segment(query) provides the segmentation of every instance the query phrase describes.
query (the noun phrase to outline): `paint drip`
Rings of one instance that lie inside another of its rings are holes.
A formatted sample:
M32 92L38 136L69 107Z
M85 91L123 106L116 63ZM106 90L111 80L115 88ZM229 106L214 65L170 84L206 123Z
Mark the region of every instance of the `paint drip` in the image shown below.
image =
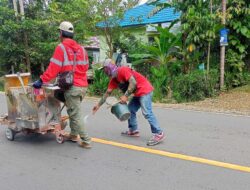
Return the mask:
M89 114L85 116L83 120L84 122L85 127L86 126L88 122Z

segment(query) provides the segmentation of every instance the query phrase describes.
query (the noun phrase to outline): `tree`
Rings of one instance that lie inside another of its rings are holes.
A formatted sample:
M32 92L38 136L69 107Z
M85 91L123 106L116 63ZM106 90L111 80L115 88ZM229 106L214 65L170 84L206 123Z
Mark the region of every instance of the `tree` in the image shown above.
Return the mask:
M34 75L39 75L40 72L43 71L51 56L56 45L59 41L58 28L60 22L64 20L68 20L74 23L77 27L75 28L76 32L76 39L83 43L86 36L87 27L84 26L84 20L86 13L83 11L87 1L83 0L79 0L71 1L73 0L55 1L51 2L46 0L40 0L36 1L28 0L24 1L24 15L25 19L20 19L24 17L13 10L12 1L5 0L1 0L0 13L0 24L1 22L0 31L0 64L2 69L6 71L10 70L11 65L14 65L16 71L29 71L31 70ZM30 61L30 67L27 63L27 55ZM71 10L77 11L75 13Z
M31 67L38 61L39 62L44 60L39 60L39 58L45 57L44 55L39 57L37 54L41 54L41 49L36 51L37 47L35 46L36 42L41 41L41 37L36 34L41 34L40 29L42 25L44 17L34 17L30 14L35 5L37 7L40 5L37 1L36 5L30 4L27 0L24 5L25 11L24 15L24 8L21 14L18 13L16 7L13 11L12 7L13 5L6 0L2 0L0 15L1 24L0 31L0 41L1 47L0 58L1 56L0 62L1 66L5 68L2 70L10 70L10 66L14 66L16 71L20 71L24 72L27 71L31 71ZM41 11L35 14L38 15ZM17 1L13 1L14 3ZM45 25L48 26L48 24Z
M154 95L155 99L160 100L168 93L169 99L172 95L172 84L173 76L176 74L175 71L176 68L179 63L176 59L175 55L177 54L180 48L181 44L181 33L176 34L170 33L170 28L165 28L157 27L159 35L154 37L154 43L150 44L144 44L144 53L142 54L130 55L133 57L140 57L141 59L133 63L133 65L147 63L152 65L151 70L150 68L151 73L150 77L155 89Z
M229 82L233 87L241 85L245 83L244 75L244 70L246 70L246 64L249 58L250 54L250 29L249 31L250 25L250 6L247 1L241 0L229 0L227 6L228 6L227 11L227 22L226 26L229 30L229 44L227 49L226 58L227 63L225 67L226 75L226 81L230 76L230 80Z
M104 36L106 42L108 46L108 50L107 55L108 57L113 58L112 57L114 50L114 42L118 40L120 36L123 31L121 27L120 26L120 22L122 19L124 15L125 11L132 7L138 3L138 0L130 0L126 1L116 0L90 0L89 3L89 7L88 12L90 13L92 28L94 28L92 24L97 25L97 26L95 31Z
M218 31L218 16L215 14L218 8L216 5L216 1L208 0L189 0L183 1L177 0L173 0L173 5L177 8L175 9L182 12L181 19L182 34L183 33L182 37L183 45L183 52L186 52L186 55L183 57L192 57L194 51L198 51L203 52L197 63L198 65L204 61L200 58L207 56L207 71L209 71L210 61L210 50L211 44L216 38L216 34ZM186 68L190 68L188 65L190 64L188 59L184 59Z

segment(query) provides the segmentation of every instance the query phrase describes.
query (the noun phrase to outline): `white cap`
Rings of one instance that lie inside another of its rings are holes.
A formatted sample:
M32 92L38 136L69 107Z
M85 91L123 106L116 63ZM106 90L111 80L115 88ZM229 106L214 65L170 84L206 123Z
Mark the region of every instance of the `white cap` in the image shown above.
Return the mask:
M73 23L71 23L67 21L63 21L63 23L62 21L59 27L60 30L65 31L70 33L74 33L74 28L72 24Z

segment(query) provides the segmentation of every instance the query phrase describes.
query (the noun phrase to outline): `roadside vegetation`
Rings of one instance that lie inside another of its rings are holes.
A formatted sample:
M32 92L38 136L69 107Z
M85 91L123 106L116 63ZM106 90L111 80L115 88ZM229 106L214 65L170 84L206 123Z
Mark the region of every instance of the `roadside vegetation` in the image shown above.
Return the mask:
M114 49L120 48L127 52L133 68L145 75L149 78L155 88L154 95L154 101L161 102L186 102L202 100L206 98L218 96L221 92L219 85L220 54L219 31L222 27L221 22L221 0L188 0L184 1L173 0L171 6L175 7L177 11L181 11L182 15L180 19L181 27L177 33L170 32L172 25L168 28L157 28L158 32L152 43L148 44L137 39L131 34L121 28L116 24L126 10L134 6L138 1L130 0L125 6L119 7L120 1L105 0L100 4L99 0L66 0L62 1L58 0L48 1L41 0L37 1L25 1L24 16L14 10L12 1L0 0L0 75L11 73L12 69L22 72L31 72L33 79L37 78L47 66L54 49L58 42L57 27L62 20L70 20L76 27L76 34L75 39L82 44L86 44L88 37L101 35L105 37L109 48L108 57L112 57ZM224 92L250 83L250 6L247 0L227 0L227 18L226 28L230 30L228 47L226 45L225 83ZM108 78L99 70L94 68L94 77L89 89L89 95L100 96L106 89ZM106 25L105 29L95 26L102 21ZM116 19L108 19L111 13ZM0 80L0 91L3 87L2 80ZM166 7L171 5L165 3Z

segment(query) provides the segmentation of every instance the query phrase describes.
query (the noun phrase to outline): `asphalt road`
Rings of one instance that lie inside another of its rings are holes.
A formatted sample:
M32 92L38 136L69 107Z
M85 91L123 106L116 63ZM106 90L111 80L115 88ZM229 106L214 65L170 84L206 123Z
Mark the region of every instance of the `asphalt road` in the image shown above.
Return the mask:
M168 109L157 107L153 108L167 137L163 143L154 147L147 147L146 142L150 136L150 128L140 112L138 118L141 134L140 138L127 138L120 135L121 131L126 130L126 122L119 122L104 105L95 116L89 116L87 127L89 134L94 137L93 148L89 150L83 149L73 143L67 142L59 145L52 134L40 135L35 134L27 136L18 134L13 142L9 141L5 138L5 126L0 126L0 190L101 190L154 190L158 189L167 190L250 190L250 117L191 111ZM94 104L90 99L83 102L84 116L89 113ZM0 114L6 113L7 109L4 96L0 94Z

